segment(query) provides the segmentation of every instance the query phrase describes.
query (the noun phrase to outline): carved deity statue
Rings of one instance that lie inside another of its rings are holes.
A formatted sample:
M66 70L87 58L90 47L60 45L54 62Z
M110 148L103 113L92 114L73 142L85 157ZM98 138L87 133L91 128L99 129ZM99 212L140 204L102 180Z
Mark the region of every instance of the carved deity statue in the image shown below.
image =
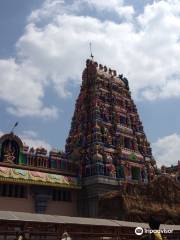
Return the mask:
M116 177L116 169L114 165L115 164L111 164L109 171L110 169L110 176L114 178Z
M8 146L7 144L4 148L4 158L3 162L10 163L14 163L16 157L15 156L15 149L9 141Z

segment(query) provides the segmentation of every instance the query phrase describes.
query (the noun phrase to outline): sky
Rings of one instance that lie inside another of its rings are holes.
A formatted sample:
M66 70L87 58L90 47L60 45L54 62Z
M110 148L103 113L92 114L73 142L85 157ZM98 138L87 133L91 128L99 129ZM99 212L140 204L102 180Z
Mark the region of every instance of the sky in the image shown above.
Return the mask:
M148 0L33 0L0 0L0 7L0 128L0 134L6 133L10 131L15 122L20 122L15 132L21 137L26 144L37 147L44 146L49 150L53 148L64 149L65 142L68 134L76 100L80 89L82 71L85 66L85 62L89 55L89 42L92 42L92 50L96 61L117 70L118 74L123 73L128 79L133 98L137 106L147 137L151 144L154 156L159 166L164 165L170 166L177 163L180 158L180 113L179 108L180 100L180 0L162 0L158 1Z

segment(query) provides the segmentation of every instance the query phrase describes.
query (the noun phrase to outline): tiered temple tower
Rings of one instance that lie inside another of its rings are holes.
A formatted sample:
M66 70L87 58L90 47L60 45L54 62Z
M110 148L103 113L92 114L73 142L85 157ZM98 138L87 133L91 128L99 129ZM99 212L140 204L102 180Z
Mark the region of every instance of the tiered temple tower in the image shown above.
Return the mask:
M94 197L98 198L101 193L107 190L115 189L125 181L141 182L145 183L153 178L155 162L153 159L149 142L148 142L134 102L131 97L128 81L123 75L117 75L116 71L101 65L91 60L87 60L85 68L82 75L82 84L79 96L76 102L74 115L72 119L71 128L66 144L66 153L69 158L79 163L79 175L82 179L85 191L83 197L85 202L85 215L89 215L89 212L94 212L95 217L97 214L97 209L92 209L87 211L88 207L86 198L91 198L91 207ZM81 201L81 209L83 203Z

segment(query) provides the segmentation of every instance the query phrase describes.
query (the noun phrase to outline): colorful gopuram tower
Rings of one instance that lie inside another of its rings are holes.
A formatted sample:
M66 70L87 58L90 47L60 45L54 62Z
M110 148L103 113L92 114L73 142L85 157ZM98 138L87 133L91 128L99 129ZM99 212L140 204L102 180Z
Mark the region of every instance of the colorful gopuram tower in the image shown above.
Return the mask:
M112 189L116 189L125 182L143 182L145 183L153 178L155 162L153 159L149 142L148 142L134 102L131 97L128 81L123 75L117 75L116 71L101 65L92 60L87 60L85 68L82 75L82 84L79 96L76 102L74 115L72 119L71 128L66 143L66 153L68 158L76 161L79 165L79 176L82 180L84 188L84 193L81 197L81 210L84 201L84 215L88 216L90 212L93 217L97 215L97 201L99 194ZM88 209L88 204L92 209ZM93 200L96 204L93 206ZM91 204L87 203L91 200Z

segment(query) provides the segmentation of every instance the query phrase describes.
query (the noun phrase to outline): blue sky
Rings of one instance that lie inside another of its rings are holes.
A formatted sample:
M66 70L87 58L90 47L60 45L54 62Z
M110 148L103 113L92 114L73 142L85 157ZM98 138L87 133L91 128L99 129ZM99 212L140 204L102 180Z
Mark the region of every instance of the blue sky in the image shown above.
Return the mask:
M93 53L97 61L113 68L127 76L130 83L130 87L148 138L152 145L153 151L159 165L163 164L170 165L176 163L180 155L180 133L179 129L180 115L179 109L180 99L180 47L179 43L180 35L180 5L178 0L147 1L135 0L75 0L64 1L60 0L33 0L29 1L19 0L0 0L0 29L1 33L0 44L0 100L1 122L0 130L1 134L9 131L15 122L19 122L16 132L27 144L35 146L44 146L49 149L53 147L63 149L65 144L74 110L75 101L79 93L82 71L85 65L85 61L89 56L89 40L93 46Z

